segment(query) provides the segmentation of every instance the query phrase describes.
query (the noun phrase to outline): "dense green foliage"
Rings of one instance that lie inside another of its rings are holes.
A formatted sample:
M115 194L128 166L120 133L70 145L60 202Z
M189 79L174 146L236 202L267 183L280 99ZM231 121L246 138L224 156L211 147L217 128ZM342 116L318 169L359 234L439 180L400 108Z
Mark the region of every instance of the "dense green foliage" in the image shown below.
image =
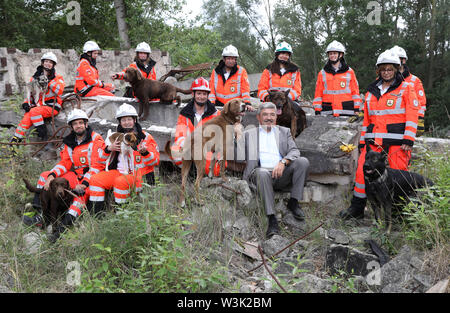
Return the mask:
M337 1L323 0L298 0L277 2L268 0L232 1L204 0L201 16L187 16L183 11L184 0L124 0L128 36L132 47L142 41L148 41L152 47L170 52L173 64L184 66L207 62L219 62L222 48L232 43L240 50L239 62L251 73L261 72L272 59L275 45L282 40L290 42L294 49L293 61L299 65L302 73L303 97L313 98L317 74L326 61L325 47L333 40L340 40L347 48L346 61L356 72L361 92L365 92L368 85L375 77L375 62L379 53L395 45L403 46L408 54L408 63L412 72L422 79L428 101L428 111L426 115L426 128L439 135L445 135L449 129L450 66L449 43L449 2L444 0L379 1L378 11L371 7L368 0L341 0ZM31 48L74 48L80 51L85 40L95 40L104 49L120 49L120 44L114 2L105 0L95 1L79 0L81 11L81 24L70 26L67 22L67 1L59 0L50 1L30 0L0 0L0 46L15 47L24 50ZM379 23L369 23L371 16L379 12Z

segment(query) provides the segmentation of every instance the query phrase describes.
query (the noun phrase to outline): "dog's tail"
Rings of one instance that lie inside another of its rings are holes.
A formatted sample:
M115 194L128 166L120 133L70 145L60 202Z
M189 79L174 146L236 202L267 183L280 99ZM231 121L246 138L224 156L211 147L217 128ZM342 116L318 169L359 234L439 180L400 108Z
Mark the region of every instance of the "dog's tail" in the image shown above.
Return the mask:
M193 92L189 89L181 89L177 87L176 86L176 91L184 94L190 94Z
M23 179L23 180L27 189L31 192L40 193L41 191L41 189L39 189L32 185L31 184L29 181L24 178Z
M171 142L169 141L168 141L165 146L164 150L165 152L169 157L170 158L172 159L172 153L170 147Z

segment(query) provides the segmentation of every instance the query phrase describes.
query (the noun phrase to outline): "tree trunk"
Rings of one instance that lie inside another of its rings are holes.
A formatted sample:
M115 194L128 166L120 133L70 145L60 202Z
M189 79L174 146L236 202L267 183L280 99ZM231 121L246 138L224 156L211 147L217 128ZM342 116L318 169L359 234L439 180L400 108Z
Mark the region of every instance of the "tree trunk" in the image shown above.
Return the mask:
M428 53L429 51L429 56L428 77L427 86L428 90L431 90L433 83L433 72L435 53L435 49L436 43L435 45L436 21L436 0L432 0L431 3L431 13L430 34L430 39Z
M124 0L114 0L114 7L116 12L116 16L120 41L120 46L121 50L126 50L130 49L130 43L128 35L128 26L127 26L125 18L126 18L126 13Z

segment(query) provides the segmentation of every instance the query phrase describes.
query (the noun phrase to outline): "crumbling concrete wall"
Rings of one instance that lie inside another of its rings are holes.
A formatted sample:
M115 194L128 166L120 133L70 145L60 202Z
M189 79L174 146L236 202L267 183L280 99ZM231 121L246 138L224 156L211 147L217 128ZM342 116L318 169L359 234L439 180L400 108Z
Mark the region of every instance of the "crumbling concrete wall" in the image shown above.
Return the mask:
M59 49L30 49L27 53L14 48L6 48L2 47L0 50L0 100L3 100L15 93L23 93L25 85L34 73L36 68L41 63L40 59L43 54L51 51L58 57L58 63L56 67L56 72L64 77L66 87L75 85L76 68L79 62L79 54L73 49L63 51ZM124 69L133 62L135 54L134 49L124 51L112 50L103 50L97 59L97 67L99 71L100 79L107 83L112 83L111 75ZM151 54L152 59L156 61L155 69L158 78L162 76L172 69L169 52L157 50L153 50ZM125 86L125 82L116 80L113 82L118 89Z

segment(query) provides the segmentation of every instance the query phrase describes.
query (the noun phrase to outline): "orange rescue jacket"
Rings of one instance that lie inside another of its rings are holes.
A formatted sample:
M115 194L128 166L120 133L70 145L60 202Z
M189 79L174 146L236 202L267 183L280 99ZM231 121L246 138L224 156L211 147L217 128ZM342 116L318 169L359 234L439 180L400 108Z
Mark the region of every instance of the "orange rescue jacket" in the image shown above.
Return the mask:
M236 65L230 73L228 79L225 79L225 64L223 60L221 60L218 65L213 71L211 75L209 84L210 84L211 91L209 95L209 99L213 104L222 105L233 99L240 98L246 103L250 103L250 89L247 72L243 67Z
M138 135L139 142L137 147L137 151L133 151L133 158L129 164L132 164L132 173L129 174L135 174L139 171L143 175L145 175L153 171L154 171L154 167L158 165L160 160L160 156L156 142L152 136L148 133L140 129L140 125ZM117 155L115 151L111 152L106 147L99 152L99 164L102 164L105 169L109 157L114 160ZM108 170L117 169L117 163L110 163ZM139 151L144 145L148 151L142 155Z
M273 73L271 69L272 69L272 64L269 64L263 72L258 85L258 96L262 102L265 98L265 97L269 95L268 90L274 90L285 91L289 89L290 91L289 95L292 100L296 101L301 95L301 74L298 66L290 62L286 68L286 71L282 76L281 72Z
M317 115L318 111L322 115L344 116L353 115L358 112L361 105L361 98L359 92L359 87L354 70L347 65L344 60L340 69L335 72L329 61L322 70L318 74L313 105Z
M130 67L138 69L141 73L143 77L147 79L156 80L156 75L155 66L156 62L152 60L148 63L148 68L146 68L140 64L138 65L136 61L130 64L128 67ZM121 72L117 73L118 77L118 79L123 80L124 74L126 70L126 68Z
M61 97L64 91L65 85L64 78L60 75L55 75L48 83L47 91L44 94L41 92L38 99L32 98L30 99L25 98L24 102L30 105L40 106L45 105L50 106L54 106L57 111L60 111L62 107L62 101ZM31 83L36 78L33 76L30 80ZM32 102L29 104L29 100ZM41 99L44 98L44 101Z
M82 95L83 96L87 94L93 87L97 87L104 88L105 84L100 80L97 68L92 64L82 54L76 73L76 78L74 92Z
M382 96L378 87L382 82L381 78L369 85L365 100L364 118L360 140L360 148L364 145L366 140L374 140L376 144L383 146L398 145L406 144L412 146L415 141L418 123L418 114L420 105L413 87L408 83L404 81L400 74L398 74L392 86Z
M55 177L59 177L72 170L76 173L82 184L89 186L89 182L92 175L97 173L104 168L98 163L99 159L99 152L103 149L105 144L102 136L95 132L88 126L86 137L82 143L78 144L75 133L71 133L63 139L64 147L60 154L61 161L51 170L49 175L53 175Z
M412 83L421 107L419 111L419 118L424 118L424 116L426 109L426 97L422 82L418 77L409 72L408 66L404 65L405 69L403 73L402 74L406 82L411 83Z

